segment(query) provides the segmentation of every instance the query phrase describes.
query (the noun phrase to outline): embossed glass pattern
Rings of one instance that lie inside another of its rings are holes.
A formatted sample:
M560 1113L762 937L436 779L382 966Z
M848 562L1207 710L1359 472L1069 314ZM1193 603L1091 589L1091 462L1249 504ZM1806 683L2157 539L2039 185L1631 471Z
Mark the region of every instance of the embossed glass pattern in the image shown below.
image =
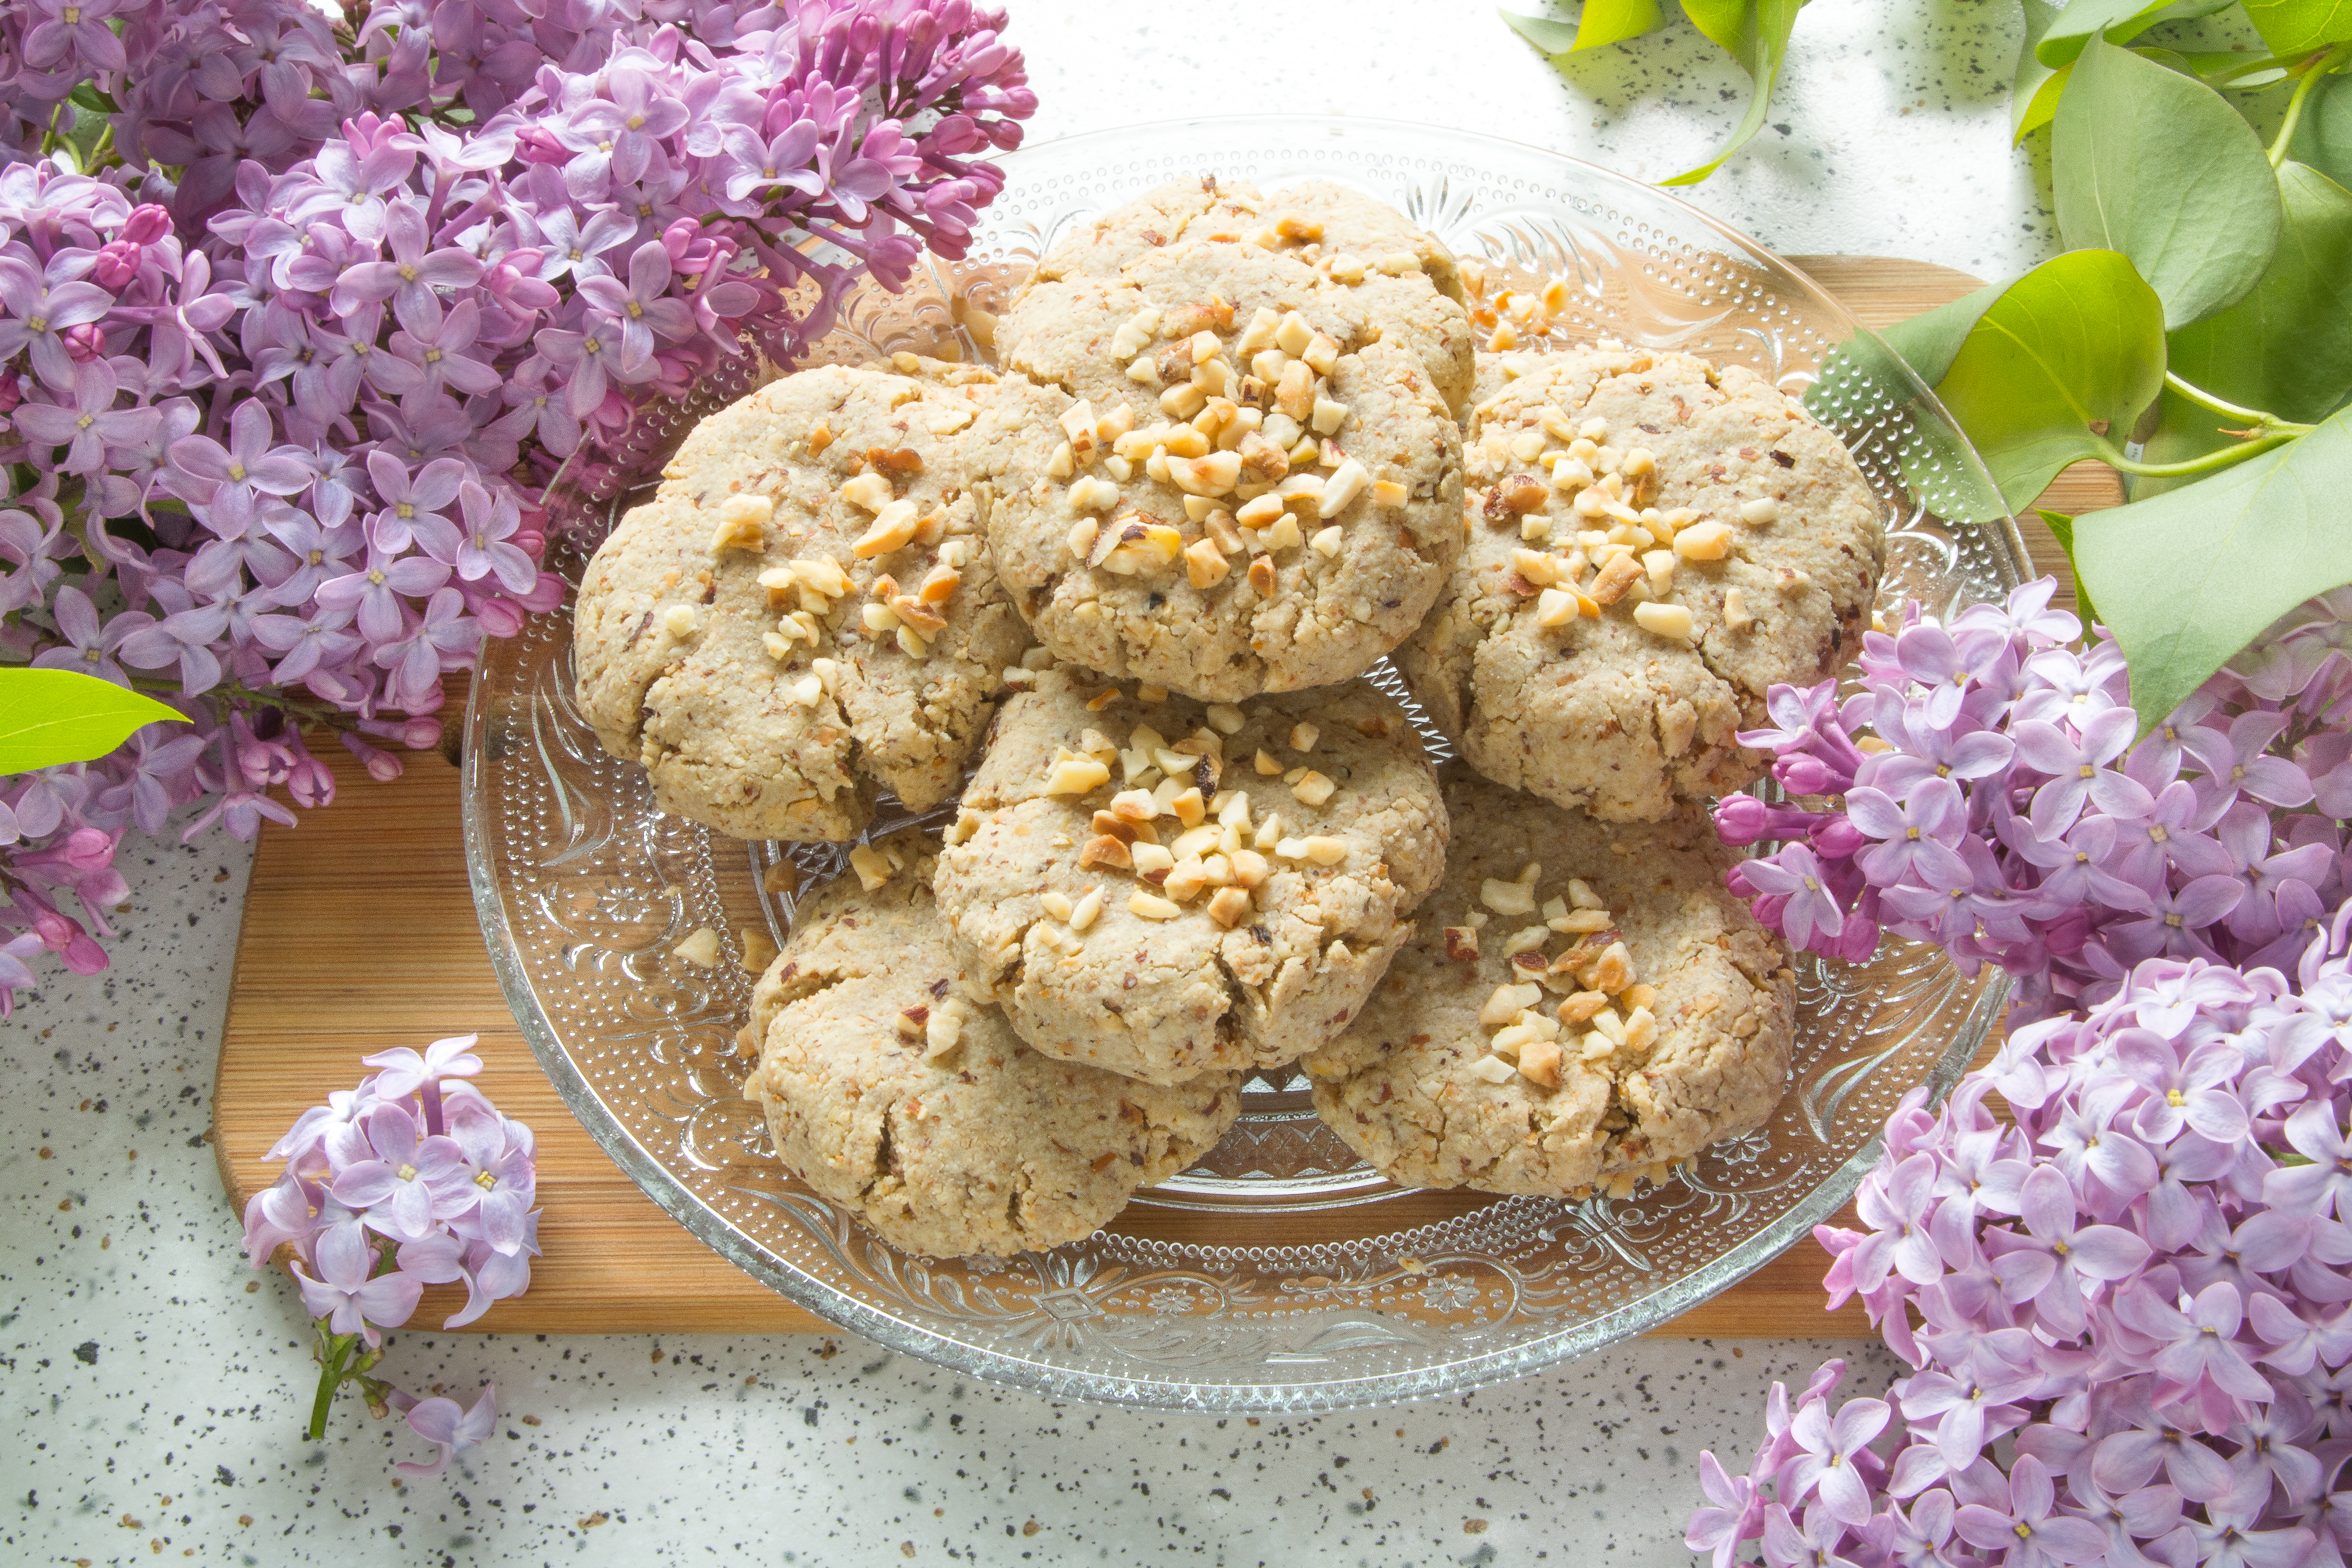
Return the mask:
M693 1234L784 1295L848 1329L965 1373L1086 1401L1223 1410L1319 1409L1439 1394L1535 1371L1655 1326L1757 1268L1842 1205L1873 1159L1883 1118L1914 1083L1948 1086L1996 1022L2006 991L1997 973L1965 979L1937 949L1893 943L1864 967L1800 962L1801 1041L1791 1090L1768 1129L1719 1146L1664 1184L1575 1204L1391 1188L1314 1120L1302 1080L1279 1072L1251 1080L1242 1121L1215 1151L1086 1242L1011 1259L928 1260L898 1254L779 1170L733 1050L750 995L735 933L763 921L781 938L792 908L775 867L790 859L804 888L842 869L836 847L742 845L654 811L642 771L604 755L572 701L568 617L559 611L488 650L469 712L466 805L469 861L485 933L518 1020L550 1076L616 1162ZM1264 118L1154 125L1024 149L969 262L938 265L905 296L859 292L820 356L857 363L901 350L984 359L991 315L1039 253L1076 222L1166 178L1205 170L1269 184L1328 177L1394 202L1455 247L1527 279L1566 279L1571 300L1559 341L1605 334L1750 365L1801 394L1854 323L1820 290L1754 245L1660 192L1541 150L1431 128L1348 119ZM1882 604L1916 596L1940 610L2003 595L2026 560L2013 527L1946 524L1936 501L1983 484L1982 468L1925 388L1853 380L1814 392L1885 502L1891 552ZM672 946L702 925L725 933L727 960L707 971L673 957ZM677 432L750 384L740 374L672 412ZM574 491L567 502L611 515L629 499Z

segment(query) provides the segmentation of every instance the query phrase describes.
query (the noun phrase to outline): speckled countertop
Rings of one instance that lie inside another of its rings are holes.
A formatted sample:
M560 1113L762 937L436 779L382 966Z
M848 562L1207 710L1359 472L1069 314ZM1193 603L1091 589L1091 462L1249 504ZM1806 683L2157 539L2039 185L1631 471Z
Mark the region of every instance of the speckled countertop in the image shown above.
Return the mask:
M1316 1419L1180 1417L1069 1406L963 1383L855 1339L525 1339L399 1334L392 1364L407 1387L500 1385L502 1435L450 1475L397 1488L387 1461L422 1456L422 1444L344 1405L323 1446L299 1440L310 1376L300 1304L280 1279L247 1272L202 1134L248 857L243 847L212 837L193 847L134 841L122 858L134 895L110 973L47 984L0 1034L0 1557L13 1563L809 1563L1172 1562L1214 1564L1679 1563L1700 1448L1746 1455L1765 1387L1844 1352L1883 1384L1894 1363L1874 1346L1643 1341L1538 1378L1463 1397ZM1488 5L1423 0L1195 0L1182 6L1009 0L1044 104L1032 134L1044 139L1144 118L1274 110L1357 112L1450 123L1551 146L1653 180L1700 160L1737 116L1745 80L1688 26L1559 69L1507 32ZM1899 253L2001 276L2052 253L2046 161L2008 147L2005 97L2020 19L2005 0L1816 0L1804 13L1769 130L1692 199L1781 251Z

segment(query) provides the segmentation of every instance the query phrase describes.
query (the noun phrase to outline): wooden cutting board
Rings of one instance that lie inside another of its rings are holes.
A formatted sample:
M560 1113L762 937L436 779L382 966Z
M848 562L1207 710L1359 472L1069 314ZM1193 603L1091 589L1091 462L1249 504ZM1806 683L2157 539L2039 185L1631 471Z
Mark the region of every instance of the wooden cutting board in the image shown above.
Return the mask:
M415 756L399 782L378 786L338 747L326 747L343 799L290 829L266 823L258 839L230 990L214 1100L213 1138L226 1194L236 1209L277 1173L262 1154L304 1109L362 1077L361 1055L467 1032L480 1033L485 1090L537 1131L543 1249L528 1294L496 1305L474 1328L500 1332L819 1332L830 1326L768 1290L690 1237L624 1176L564 1108L517 1032L490 967L468 888L459 816L459 771L429 753ZM1659 1332L1688 1337L1866 1336L1858 1306L1825 1318L1820 1284L1828 1259L1810 1239ZM1873 326L1898 321L1979 287L1969 275L1925 263L1873 258L1800 257L1794 261ZM2084 467L2065 478L2042 504L2071 514L2121 500L2113 473ZM462 1302L461 1290L429 1289L415 1321L435 1324ZM2067 577L2054 542L2036 521L2027 524L2037 563ZM463 689L453 689L449 715L463 713Z

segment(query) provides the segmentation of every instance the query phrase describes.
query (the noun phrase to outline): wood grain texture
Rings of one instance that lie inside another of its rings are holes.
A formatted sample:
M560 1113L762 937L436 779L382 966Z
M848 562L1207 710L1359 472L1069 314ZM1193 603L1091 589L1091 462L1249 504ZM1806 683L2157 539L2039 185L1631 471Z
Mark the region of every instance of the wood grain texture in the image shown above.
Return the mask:
M344 799L291 829L266 823L258 840L231 986L214 1098L215 1150L227 1201L236 1209L277 1173L263 1153L305 1107L362 1077L361 1055L478 1030L486 1091L537 1132L544 1250L527 1295L499 1303L472 1327L491 1332L819 1332L829 1326L769 1291L688 1236L621 1173L566 1110L516 1031L490 967L467 885L460 826L458 771L430 753L413 756L401 780L378 786L339 748L326 748ZM1828 1259L1807 1239L1741 1283L1658 1331L1686 1337L1860 1336L1869 1333L1857 1305L1824 1316L1820 1281ZM1793 260L1873 325L1885 325L1969 290L1975 279L1931 264L1867 258L1811 257ZM2084 467L2063 478L2041 504L2073 513L2121 500L2113 472ZM460 1289L429 1289L415 1321L434 1324L463 1302ZM2072 582L2046 528L2026 524L2037 563ZM449 713L463 711L463 691L453 687ZM1138 1228L1162 1228L1137 1210Z

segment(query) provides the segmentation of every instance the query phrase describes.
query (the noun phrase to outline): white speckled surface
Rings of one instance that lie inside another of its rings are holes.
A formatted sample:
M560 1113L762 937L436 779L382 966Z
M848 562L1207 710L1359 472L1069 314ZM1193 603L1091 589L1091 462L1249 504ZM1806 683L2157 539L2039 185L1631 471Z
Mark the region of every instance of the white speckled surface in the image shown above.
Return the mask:
M323 1446L299 1438L311 1376L299 1301L282 1280L247 1273L202 1135L247 853L215 837L194 847L134 842L123 858L134 898L110 974L52 982L0 1030L0 1555L9 1562L810 1563L1170 1562L1210 1563L1678 1563L1699 1448L1746 1453L1770 1380L1803 1378L1825 1353L1860 1353L1859 1377L1893 1376L1891 1357L1854 1344L1643 1342L1514 1386L1392 1410L1263 1423L1094 1411L961 1384L857 1341L607 1338L549 1341L397 1334L388 1368L411 1388L500 1384L503 1434L457 1473L395 1489L387 1463L424 1446L344 1404ZM1703 158L1737 117L1745 79L1684 23L1644 43L1557 68L1478 4L1199 0L1181 7L1011 0L1042 99L1036 137L1192 113L1333 110L1442 121L1540 143L1653 180ZM1996 277L2052 254L2045 156L2008 147L2005 94L2020 23L2013 6L1979 0L1817 0L1805 10L1770 130L1691 199L1780 250L1906 254Z

